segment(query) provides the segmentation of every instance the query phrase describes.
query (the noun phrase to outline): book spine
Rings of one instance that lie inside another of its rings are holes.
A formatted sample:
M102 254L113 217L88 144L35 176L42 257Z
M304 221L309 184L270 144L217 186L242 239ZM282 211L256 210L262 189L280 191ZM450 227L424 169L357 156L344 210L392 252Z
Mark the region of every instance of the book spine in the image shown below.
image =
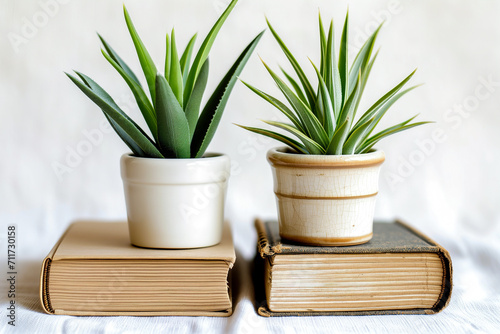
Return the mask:
M39 291L41 304L43 309L46 313L53 314L55 313L54 309L51 307L49 291L49 278L50 268L52 264L52 260L60 244L66 235L69 231L75 224L71 224L66 230L56 243L44 260L42 264L41 272L40 277L40 287Z
M50 257L46 257L43 262L41 271L40 294L40 298L43 310L49 314L54 314L54 311L51 305L50 300L48 289L50 268L52 261Z
M258 235L257 250L262 258L273 255L271 246L268 240L268 237L265 226L263 221L257 218L255 221L255 226Z
M428 243L436 247L436 252L439 256L441 260L443 269L443 273L442 290L440 296L437 301L434 305L432 309L426 310L425 311L426 314L433 314L441 312L450 302L453 284L453 279L452 275L453 273L451 256L447 250L428 236L422 233L411 226L398 219L396 222L404 227Z
M445 308L447 307L451 299L452 285L452 267L451 258L448 252L443 248L440 245L436 244L438 248L438 254L441 260L443 268L443 276L441 293L438 299L434 305L431 310L426 310L426 314L433 314L441 312Z

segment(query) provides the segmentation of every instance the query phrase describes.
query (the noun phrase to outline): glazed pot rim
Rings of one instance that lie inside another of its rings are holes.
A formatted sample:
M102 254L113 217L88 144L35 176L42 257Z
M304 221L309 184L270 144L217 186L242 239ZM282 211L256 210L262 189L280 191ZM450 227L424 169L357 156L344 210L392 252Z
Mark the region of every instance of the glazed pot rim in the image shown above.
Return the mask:
M195 162L198 161L202 161L209 160L222 157L228 157L228 155L223 153L215 152L207 152L200 158L161 158L143 157L135 156L133 153L129 152L130 153L125 153L120 157L124 158L128 158L141 160L156 161L154 160L161 161L184 161L182 162L191 161Z
M154 184L193 184L214 183L226 182L230 175L230 159L228 155L217 153L207 153L204 158L175 159L151 158L136 157L128 153L121 155L120 164L121 176L124 181L131 183Z
M381 150L376 149L367 153L346 155L315 155L295 153L289 147L283 146L270 149L267 154L267 159L272 166L283 166L308 168L324 168L347 167L368 167L381 165L385 160L385 153Z

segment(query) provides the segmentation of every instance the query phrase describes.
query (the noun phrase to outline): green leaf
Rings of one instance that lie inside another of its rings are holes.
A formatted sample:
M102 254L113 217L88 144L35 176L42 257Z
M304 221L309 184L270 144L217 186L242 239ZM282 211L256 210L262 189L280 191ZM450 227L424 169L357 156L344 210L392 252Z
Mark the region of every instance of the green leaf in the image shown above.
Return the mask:
M356 128L361 125L369 119L372 118L379 108L396 94L411 78L414 74L416 70L415 70L391 90L382 97L369 108L362 116L358 121L355 126L354 128Z
M329 138L333 136L335 128L334 124L336 124L332 118L334 118L334 110L330 99L330 95L327 87L319 71L312 61L311 62L316 72L318 79L319 90L318 93L318 102L317 106L321 106L320 108L323 118L323 126Z
M164 75L166 79L170 78L171 57L171 44L169 35L167 32L166 37L166 43L165 62Z
M153 103L154 104L156 100L155 95L155 79L157 71L156 67L152 59L139 36L134 26L127 10L124 5L124 14L127 26L135 47L141 66L145 75L150 92Z
M115 68L125 81L131 90L134 96L140 110L150 130L153 135L153 138L157 139L157 126L155 112L153 107L146 94L138 83L131 77L126 72L114 59L103 50L102 49L102 53L111 65Z
M372 125L371 125L366 133L365 138L371 134L371 133L378 124L389 108L400 98L410 91L420 86L421 85L417 85L409 88L401 92L400 92L392 97L385 103L379 108L377 108L373 115L372 119L373 119ZM359 124L357 123L353 129L353 131L365 124L363 123Z
M376 39L381 27L382 27L383 23L382 23L369 38L364 44L358 53L351 67L349 74L349 90L348 94L351 94L352 90L351 87L354 87L358 79L358 75L361 71L362 76L363 75L370 60L371 55Z
M205 89L207 84L209 71L209 58L207 58L204 65L203 65L194 87L193 91L187 104L185 108L185 112L188 122L190 130L190 137L192 138L195 130L199 115L200 107Z
M183 73L183 79L184 85L185 85L189 71L189 67L194 46L197 36L195 33L188 43L181 57L180 61L181 69Z
M371 137L367 140L361 145L356 152L358 154L367 153L377 142L386 137L393 134L418 126L425 124L432 123L430 122L419 122L411 124L406 124L414 117L409 120L401 123L397 125L393 126L382 131Z
M101 109L105 117L118 135L131 150L135 156L142 157L147 157L147 154L141 148L122 128ZM83 74L78 72L76 72L80 78L89 88L94 90L96 93L102 97L104 101L114 108L121 112L121 110L108 93L104 91L101 87L90 78ZM123 113L124 117L128 118L128 116Z
M304 145L293 139L278 133L269 130L252 127L249 127L236 124L238 126L249 131L266 136L273 139L277 140L292 148L296 151L300 153L307 154L308 152Z
M357 110L366 85L374 63L378 55L378 49L377 51L366 67L361 75L361 79L359 93L359 98L358 98L356 103L355 110Z
M147 155L124 130L112 119L105 113L104 114L105 118L107 119L111 126L126 145L128 146L135 156L140 157L147 157Z
M133 149L134 154L143 154L148 157L155 158L163 158L163 156L151 140L144 131L120 109L109 95L96 83L88 77L80 73L76 72L84 82L82 82L73 76L67 73L66 74L74 84L102 110L105 115L114 121L112 126L119 129L117 133L132 150L133 147L141 149Z
M311 110L303 101L298 98L290 88L263 62L264 65L278 86L289 102L295 110L299 118L304 125L304 130L306 130L306 134L308 135L315 141L326 147L328 143L328 136L326 132L317 118Z
M186 104L189 99L193 89L194 85L203 65L208 57L211 48L219 31L236 4L238 0L232 0L228 6L218 19L208 34L200 47L194 60L188 75L186 82L184 93L184 104Z
M325 154L325 149L321 145L299 130L291 125L285 123L274 121L263 121L268 124L279 128L287 131L291 133L301 140L304 145L307 149L310 154L316 154L318 155Z
M281 39L268 20L266 19L268 26L279 45L291 64L299 78L301 82L310 105L311 110L313 110L315 103L315 93L311 84L302 69L293 55Z
M221 118L226 105L236 81L265 31L261 31L244 50L231 68L219 84L205 106L198 120L191 144L191 152L194 157L201 157L211 141L214 135Z
M341 40L339 55L339 71L340 79L342 86L342 99L344 106L348 97L349 87L348 89L349 84L348 75L349 77L348 70L348 12L346 16L342 33Z
M124 72L140 86L141 86L139 81L135 74L133 72L128 66L118 55L104 39L101 35L97 34L102 43L106 51L113 60L122 68Z
M342 155L342 152L343 146L349 132L349 118L347 118L341 125L337 127L337 129L334 134L331 141L326 150L326 154L329 155Z
M359 85L360 87L359 80L358 80L355 87L353 91L346 102L345 103L341 112L338 120L337 121L337 127L339 124L343 124L346 119L349 119L350 121L348 124L348 128L352 127L351 126L352 120L354 119L355 115L355 109L356 101L358 100L359 92Z
M334 118L338 119L339 116L342 109L343 102L342 99L342 84L339 71L335 54L334 43L334 34L333 19L330 24L327 43L326 62L327 65L325 71L326 71L325 82L328 89L334 110Z
M357 129L351 132L347 140L343 146L342 153L343 154L355 154L355 151L357 147L361 144L363 140L365 135L369 129L371 124L374 123L374 118L371 119Z
M157 112L158 134L159 144L163 154L167 157L180 158L190 158L190 133L187 119L182 108L179 104L170 86L165 78L161 74L157 74L156 79L156 94L157 100L156 104Z
M283 103L281 101L266 93L241 80L240 81L255 93L262 98L267 101L283 113L287 118L291 120L295 127L297 127L300 131L304 132L304 126L291 110Z
M320 11L318 15L319 17L319 22L320 42L321 60L320 67L320 71L322 76L325 77L327 76L326 72L327 52L326 53L327 47L327 39L325 33L321 15Z
M305 104L308 103L303 91L299 85L291 75L286 72L283 68L280 68L282 72L290 83L291 85L294 89L297 95Z
M181 107L183 107L183 76L178 56L174 29L172 29L171 38L171 43L170 47L171 51L171 57L170 76L168 82Z

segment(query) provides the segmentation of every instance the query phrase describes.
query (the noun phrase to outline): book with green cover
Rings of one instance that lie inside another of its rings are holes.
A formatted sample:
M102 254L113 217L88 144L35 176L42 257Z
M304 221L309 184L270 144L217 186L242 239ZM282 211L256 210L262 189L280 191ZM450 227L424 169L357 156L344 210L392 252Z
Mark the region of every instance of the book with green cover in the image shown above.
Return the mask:
M300 245L282 242L277 222L256 220L255 224L258 235L257 253L254 271L254 280L258 313L263 316L359 315L402 314L433 314L441 311L449 304L452 290L452 263L448 252L438 244L420 232L399 221L389 223L375 222L373 240L365 244L346 247L319 247Z

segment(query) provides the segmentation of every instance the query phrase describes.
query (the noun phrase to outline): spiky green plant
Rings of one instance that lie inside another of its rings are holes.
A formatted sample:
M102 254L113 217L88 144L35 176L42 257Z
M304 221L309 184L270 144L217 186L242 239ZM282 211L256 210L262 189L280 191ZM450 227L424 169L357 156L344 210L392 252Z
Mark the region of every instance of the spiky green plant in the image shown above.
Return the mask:
M428 122L410 123L415 117L374 134L373 130L394 102L417 86L400 91L413 75L415 70L401 82L376 102L355 122L356 113L371 70L378 53L371 54L381 26L370 36L360 50L349 69L348 64L348 15L347 13L342 33L338 60L335 54L333 21L331 21L327 37L320 15L319 22L321 57L319 69L311 60L318 82L316 90L293 55L268 21L268 25L274 37L288 59L298 78L298 81L283 69L283 74L289 84L282 79L263 61L264 65L287 100L291 108L281 101L247 83L242 82L259 96L267 101L279 110L290 120L292 124L275 121L264 121L265 123L286 131L298 138L297 140L276 132L265 129L239 125L250 131L273 138L284 143L299 153L321 155L338 155L359 154L369 152L378 141L390 135Z
M207 83L209 67L208 55L215 39L224 22L238 1L233 0L215 23L198 50L192 64L191 59L196 38L196 33L190 40L180 57L177 50L177 43L174 30L166 36L166 52L164 73L160 75L151 57L139 36L125 7L124 12L125 20L147 82L149 96L142 87L137 77L105 40L99 36L104 47L102 54L121 76L132 91L133 95L151 133L153 139L128 116L123 112L106 91L86 75L75 71L80 80L76 77L66 73L71 80L101 109L115 131L132 151L135 156L155 158L198 158L202 156L214 135L232 90L240 74L261 37L263 32L258 35L244 50L219 84L200 113L200 105Z

